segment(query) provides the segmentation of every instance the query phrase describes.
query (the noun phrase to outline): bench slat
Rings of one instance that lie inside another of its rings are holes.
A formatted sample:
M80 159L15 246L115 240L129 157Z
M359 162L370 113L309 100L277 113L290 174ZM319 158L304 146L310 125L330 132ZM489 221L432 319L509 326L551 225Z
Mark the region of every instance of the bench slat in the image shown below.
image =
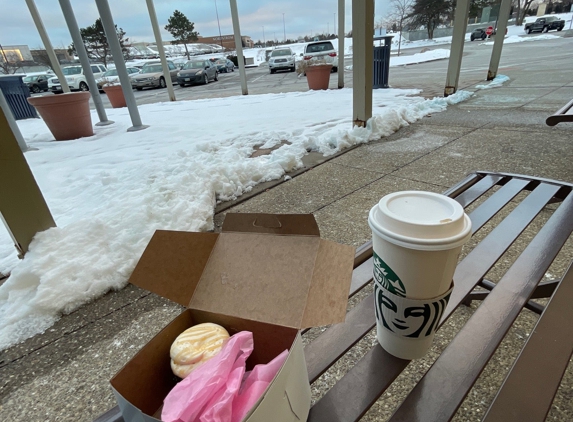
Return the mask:
M459 184L445 191L444 195L452 197L465 208L480 197L499 182L504 176L496 174L487 174L475 184L475 179L476 175L472 175L467 179ZM471 185L462 191L460 190L469 184Z
M361 418L372 405L404 369L408 365L409 361L394 357L377 344L360 360L360 362L348 373L320 400L311 408L307 422L342 422L355 421Z
M345 322L334 325L318 337L308 345L304 349L310 383L312 383L349 349L375 326L374 303L374 295L371 294L358 304L347 314Z
M542 183L533 190L518 206L475 247L457 267L454 276L454 289L449 302L442 316L441 324L447 320L463 299L474 289L476 285L536 216L543 209L545 205L559 190L559 186Z
M447 421L451 419L500 343L557 254L573 230L573 195L569 195L542 228L514 263L466 324L407 397L391 418L391 422L406 421Z
M484 418L483 422L519 422L527 420L529 422L544 421L550 409L555 395L573 352L573 286L573 262L569 267L563 279L557 288L532 332L528 340Z
M471 213L472 231L474 233L486 223L500 210L524 189L529 183L531 182L523 179L512 179L481 204L478 208Z

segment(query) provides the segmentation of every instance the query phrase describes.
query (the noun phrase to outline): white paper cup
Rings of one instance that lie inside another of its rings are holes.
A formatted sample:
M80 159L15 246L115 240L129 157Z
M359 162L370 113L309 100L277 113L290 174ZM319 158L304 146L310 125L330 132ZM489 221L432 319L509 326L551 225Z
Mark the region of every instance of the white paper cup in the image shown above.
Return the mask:
M460 204L446 196L430 192L416 191L405 191L391 194L384 197L371 209L368 221L373 233L374 269L375 288L386 293L376 294L377 329L379 342L388 352L400 358L411 359L423 356L430 347L437 324L433 324L431 332L423 336L412 337L412 328L408 324L418 324L421 320L417 318L407 318L426 310L425 305L429 306L432 313L445 297L446 303L452 286L452 278L462 246L471 237L471 222ZM401 313L396 324L402 328L390 329L388 323L384 324L379 311L386 305L392 306L389 302L396 304L396 312ZM423 301L414 303L396 299L396 297L405 299ZM404 305L398 310L397 302Z

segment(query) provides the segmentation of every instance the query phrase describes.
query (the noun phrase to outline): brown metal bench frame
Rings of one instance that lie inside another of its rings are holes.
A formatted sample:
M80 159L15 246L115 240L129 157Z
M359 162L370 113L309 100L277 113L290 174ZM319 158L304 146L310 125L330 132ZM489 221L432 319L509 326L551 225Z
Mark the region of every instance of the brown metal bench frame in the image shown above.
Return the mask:
M573 122L573 99L560 109L553 115L549 116L546 120L546 124L549 126L554 126L559 123L566 122Z
M444 323L460 304L482 299L485 306L481 305L391 417L391 421L446 421L452 418L523 307L543 315L485 417L487 421L542 421L547 414L573 350L573 307L568 306L573 299L573 268L558 281L540 282L573 230L573 184L519 175L478 171L444 193L467 207L486 194L486 199L470 213L473 233L479 231L511 201L518 202L517 206L476 245L459 264L454 275L455 288L439 325ZM347 372L311 409L308 420L313 422L358 421L407 366L409 361L396 358L376 345ZM350 310L344 323L333 325L304 348L310 383L314 382L375 326L372 293ZM496 284L484 277L535 218L547 205L556 203L560 205ZM349 296L353 296L372 281L372 246L370 241L357 249L354 272ZM116 406L99 417L95 422L119 422L123 420ZM546 308L529 299L553 296ZM551 361L540 367L530 364L545 356L551 356ZM523 420L523 412L511 413L513 408L533 408ZM523 191L529 192L520 202L516 197ZM487 291L473 291L479 285Z

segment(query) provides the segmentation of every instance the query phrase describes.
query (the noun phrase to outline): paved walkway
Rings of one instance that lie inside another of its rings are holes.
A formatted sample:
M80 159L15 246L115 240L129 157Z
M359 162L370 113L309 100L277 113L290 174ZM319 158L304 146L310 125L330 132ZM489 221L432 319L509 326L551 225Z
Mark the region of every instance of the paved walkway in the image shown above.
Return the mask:
M478 91L474 97L441 113L430 116L388 137L354 149L272 188L268 185L259 188L256 195L232 208L235 212L313 213L318 220L323 237L352 245L359 245L371 238L366 218L368 211L383 195L397 190L418 189L441 192L475 169L520 173L573 182L573 124L565 124L552 128L545 126L544 119L573 97L573 75L568 68L549 66L544 74L506 71L511 80L500 88ZM169 321L181 311L181 307L134 287L128 287L118 292L113 292L65 317L45 333L0 353L0 421L89 421L115 404L107 381L131 356ZM480 419L486 409L494 391L530 331L535 318L528 312L524 312L461 408L455 420L471 421ZM383 396L363 420L384 420L429 366L436 354L453 336L457 329L471 315L472 309L462 307L438 335L434 351L425 358L411 364L401 377L401 381ZM570 368L550 415L550 420L573 420L573 375ZM350 351L346 358L350 361L358 359L375 340L371 335ZM573 255L573 242L569 241L562 252L563 256L550 271L557 275ZM319 397L323 389L342 374L326 374L315 387L314 398ZM218 228L223 216L221 212L215 219Z

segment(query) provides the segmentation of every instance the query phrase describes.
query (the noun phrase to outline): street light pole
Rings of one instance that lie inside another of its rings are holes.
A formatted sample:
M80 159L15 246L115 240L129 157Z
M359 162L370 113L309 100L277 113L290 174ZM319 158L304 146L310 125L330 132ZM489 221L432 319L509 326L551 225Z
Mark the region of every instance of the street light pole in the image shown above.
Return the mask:
M262 26L263 33L263 37L264 47L266 47L266 42L265 37L264 26Z
M286 43L286 34L285 17L285 13L282 13L283 17L283 43Z
M222 41L222 36L219 19L218 12L218 10L216 0L214 0L215 2L216 14L218 25L219 32L220 38L220 43L223 50L224 52L223 39Z
M333 14L334 16L333 26L334 30L333 28L333 32L336 36L336 13Z

